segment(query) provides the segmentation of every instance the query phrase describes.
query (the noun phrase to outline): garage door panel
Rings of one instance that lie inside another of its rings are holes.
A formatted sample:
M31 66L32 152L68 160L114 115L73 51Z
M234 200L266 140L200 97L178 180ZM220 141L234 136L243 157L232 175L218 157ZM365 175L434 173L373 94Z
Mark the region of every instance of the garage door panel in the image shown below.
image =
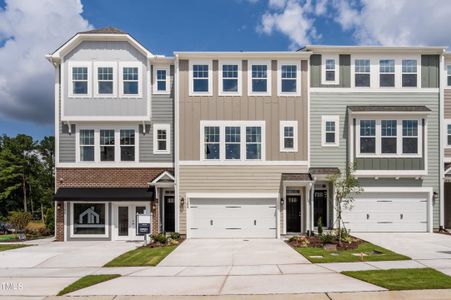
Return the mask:
M355 198L351 209L343 208L343 219L347 228L355 232L424 232L428 230L428 205L426 193L363 193Z
M189 224L191 231L191 237L196 238L240 238L244 237L253 238L276 238L276 207L275 203L276 199L234 199L221 198L211 199L201 199L191 199L190 203Z

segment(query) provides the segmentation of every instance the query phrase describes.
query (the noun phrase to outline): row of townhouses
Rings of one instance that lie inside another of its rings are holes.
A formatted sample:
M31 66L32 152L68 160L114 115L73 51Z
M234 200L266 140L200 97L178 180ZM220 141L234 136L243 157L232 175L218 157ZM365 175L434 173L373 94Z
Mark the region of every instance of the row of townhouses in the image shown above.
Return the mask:
M284 235L315 230L319 224L332 229L336 218L334 188L329 181L330 175L345 171L346 165L352 164L363 191L355 197L353 208L344 212L345 227L355 232L428 232L451 226L451 184L445 182L451 167L451 58L444 47L309 46L298 51L264 52L175 52L173 58L153 54L130 35L113 28L104 28L77 34L46 58L55 66L56 199L56 240L142 240L136 229L136 215L144 213L151 214L151 232L177 232L190 238L279 238Z

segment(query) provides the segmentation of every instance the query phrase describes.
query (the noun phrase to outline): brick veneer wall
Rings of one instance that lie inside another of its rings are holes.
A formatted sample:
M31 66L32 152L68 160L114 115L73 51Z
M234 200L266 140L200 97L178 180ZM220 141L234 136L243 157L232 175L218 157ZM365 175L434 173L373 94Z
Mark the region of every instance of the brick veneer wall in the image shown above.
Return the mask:
M56 202L55 205L55 216L55 237L56 241L64 241L64 233L65 235L64 228L64 203L62 202Z

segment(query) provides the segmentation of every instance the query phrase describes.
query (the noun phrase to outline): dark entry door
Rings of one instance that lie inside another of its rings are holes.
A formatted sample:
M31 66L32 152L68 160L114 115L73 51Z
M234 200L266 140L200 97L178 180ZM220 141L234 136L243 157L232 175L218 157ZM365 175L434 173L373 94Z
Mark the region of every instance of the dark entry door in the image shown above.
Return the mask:
M174 196L165 196L164 199L164 230L167 232L174 232L175 230L175 211Z
M298 196L287 196L286 207L287 221L287 232L300 232L301 230L300 214L301 204L301 198L298 194Z
M320 217L321 219L322 226L327 226L327 190L319 190L314 192L314 226L318 226L318 221Z

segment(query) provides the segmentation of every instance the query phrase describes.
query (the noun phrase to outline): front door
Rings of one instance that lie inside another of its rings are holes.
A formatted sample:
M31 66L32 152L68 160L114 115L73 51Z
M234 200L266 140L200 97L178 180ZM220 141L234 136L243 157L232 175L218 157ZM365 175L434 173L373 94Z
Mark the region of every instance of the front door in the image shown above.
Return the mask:
M314 193L314 226L317 227L319 222L318 222L321 217L321 222L322 226L326 226L327 228L327 190L316 190Z
M175 198L171 195L172 196L165 196L164 199L164 231L167 232L174 232L175 230L175 207L174 203Z
M301 208L301 196L297 195L293 196L287 196L286 204L287 232L300 232L301 230L301 222L300 218Z
M124 202L113 205L113 216L114 220L113 233L113 238L116 240L143 240L143 236L137 234L136 225L137 227L137 214L150 213L150 205L144 202L140 203L128 203Z

